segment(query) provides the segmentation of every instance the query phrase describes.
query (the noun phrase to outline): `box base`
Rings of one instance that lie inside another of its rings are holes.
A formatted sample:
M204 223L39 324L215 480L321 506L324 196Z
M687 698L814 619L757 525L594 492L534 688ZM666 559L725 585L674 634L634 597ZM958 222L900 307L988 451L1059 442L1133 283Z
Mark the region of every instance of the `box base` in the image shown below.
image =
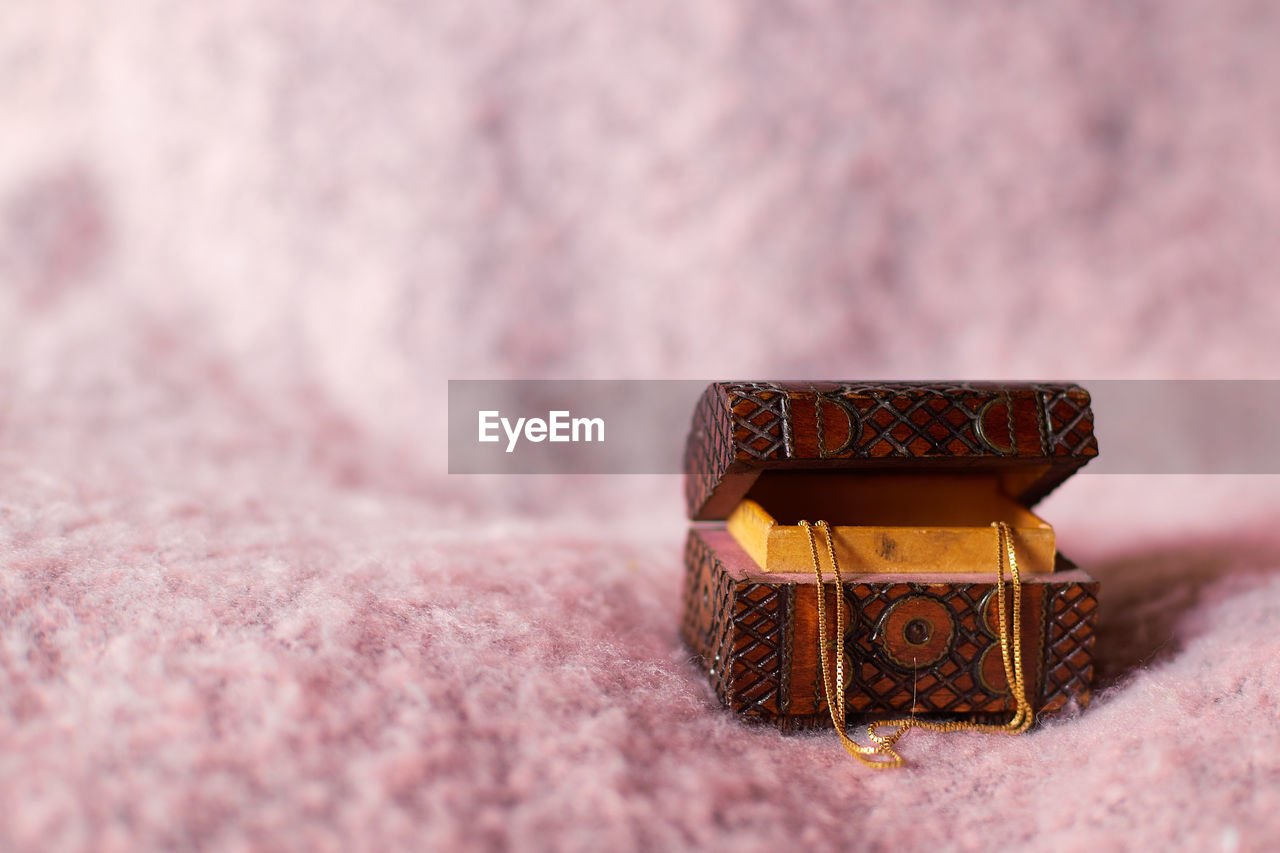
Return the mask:
M926 718L1004 722L1016 706L1006 682L1000 653L993 569L988 575L845 575L842 590L846 606L845 660L847 717L851 722L914 714ZM771 723L788 730L830 726L817 648L816 585L812 575L764 573L725 530L692 530L687 542L683 634L723 704L748 719ZM1021 640L1028 699L1038 716L1088 704L1092 678L1094 629L1099 584L1059 555L1059 571L1023 579ZM829 618L835 618L835 584L824 586Z

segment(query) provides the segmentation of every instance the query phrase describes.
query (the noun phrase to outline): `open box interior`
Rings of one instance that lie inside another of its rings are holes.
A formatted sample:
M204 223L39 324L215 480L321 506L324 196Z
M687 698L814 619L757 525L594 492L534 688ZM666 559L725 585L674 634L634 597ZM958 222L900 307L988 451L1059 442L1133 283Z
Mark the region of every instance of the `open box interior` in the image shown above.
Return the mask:
M807 532L796 522L825 520L833 528L835 549L843 573L984 573L996 570L998 550L992 522L1003 521L1011 527L1020 571L1025 574L1049 573L1054 570L1056 545L1052 527L1010 496L1009 476L998 472L960 472L947 474L782 471L761 473L728 518L727 531L765 572L813 572L813 557ZM822 532L815 531L822 570L831 570Z

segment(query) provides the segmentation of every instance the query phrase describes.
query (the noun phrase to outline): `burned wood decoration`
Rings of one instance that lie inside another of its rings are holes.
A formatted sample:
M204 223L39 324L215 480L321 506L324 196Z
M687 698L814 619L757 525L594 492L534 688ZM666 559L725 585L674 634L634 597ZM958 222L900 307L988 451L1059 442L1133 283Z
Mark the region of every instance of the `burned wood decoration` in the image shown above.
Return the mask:
M1008 719L1016 707L1000 654L992 521L1008 525L1022 565L1019 637L1026 698L1037 715L1089 704L1098 584L1058 552L1051 527L1030 508L1098 453L1088 393L1077 385L1050 383L714 383L697 406L684 460L689 515L697 522L687 541L682 634L724 705L745 717L789 730L831 725L819 659L816 580L800 520L827 519L844 577L839 593L828 574L821 588L829 620L838 594L843 595L845 705L851 721L905 716L993 723Z

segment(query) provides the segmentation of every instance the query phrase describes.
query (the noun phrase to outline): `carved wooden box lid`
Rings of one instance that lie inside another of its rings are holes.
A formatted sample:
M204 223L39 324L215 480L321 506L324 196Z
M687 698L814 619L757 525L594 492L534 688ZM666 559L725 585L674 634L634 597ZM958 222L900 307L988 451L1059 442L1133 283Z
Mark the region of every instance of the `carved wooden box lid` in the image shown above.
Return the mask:
M715 382L706 389L695 411L685 453L686 495L689 516L696 521L725 519L764 472L821 471L855 474L987 472L998 475L1006 493L1025 506L1032 506L1098 453L1088 392L1076 384L1061 383L727 382Z

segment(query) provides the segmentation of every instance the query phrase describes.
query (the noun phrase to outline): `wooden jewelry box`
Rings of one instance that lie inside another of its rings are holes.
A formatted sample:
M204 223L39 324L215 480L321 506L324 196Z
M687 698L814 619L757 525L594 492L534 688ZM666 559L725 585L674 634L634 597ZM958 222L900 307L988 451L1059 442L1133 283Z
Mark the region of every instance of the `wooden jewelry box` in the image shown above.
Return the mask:
M1057 552L1052 526L1032 513L1032 506L1098 453L1088 393L1072 384L787 382L719 383L708 386L695 411L685 457L687 507L694 524L687 541L683 633L723 704L744 716L792 729L830 724L818 645L818 561L828 620L835 611L835 578L823 543L816 547L799 521L826 520L843 581L845 704L850 720L905 715L988 722L1009 718L1016 706L1002 660L996 582L1001 552L993 522L1005 523L1021 570L1020 644L1024 693L1033 713L1089 704L1098 583Z

